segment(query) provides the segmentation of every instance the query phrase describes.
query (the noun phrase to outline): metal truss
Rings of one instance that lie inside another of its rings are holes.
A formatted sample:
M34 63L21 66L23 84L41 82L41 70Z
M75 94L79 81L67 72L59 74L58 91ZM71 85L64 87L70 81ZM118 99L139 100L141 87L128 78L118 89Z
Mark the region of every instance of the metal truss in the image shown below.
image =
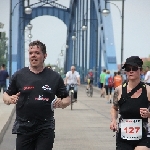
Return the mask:
M62 5L58 3L55 2L58 0L39 0L41 1L30 5L31 8L35 8L45 6L50 7L54 7L63 9L67 9L67 7Z

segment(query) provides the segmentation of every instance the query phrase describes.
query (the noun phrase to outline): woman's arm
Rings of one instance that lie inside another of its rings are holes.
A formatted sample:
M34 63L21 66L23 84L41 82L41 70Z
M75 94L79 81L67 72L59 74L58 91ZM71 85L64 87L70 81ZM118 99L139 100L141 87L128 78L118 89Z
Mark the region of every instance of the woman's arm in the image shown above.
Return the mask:
M118 101L119 91L117 87L114 92L113 99L113 104L111 110L111 117L112 121L117 119L118 117Z
M113 100L113 104L111 108L111 120L110 129L114 131L117 131L117 125L118 111L118 101L119 91L117 87L114 92Z

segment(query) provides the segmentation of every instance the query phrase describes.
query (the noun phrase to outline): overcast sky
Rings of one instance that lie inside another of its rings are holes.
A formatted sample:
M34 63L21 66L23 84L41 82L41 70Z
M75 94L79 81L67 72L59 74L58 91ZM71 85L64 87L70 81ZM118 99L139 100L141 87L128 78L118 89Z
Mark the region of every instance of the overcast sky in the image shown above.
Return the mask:
M149 10L150 4L150 0L125 0L125 4L124 33L125 34L124 39L124 59L132 55L138 55L141 57L147 57L150 53L150 14ZM42 17L38 17L31 21L33 25L32 33L33 37L32 40L40 40L46 44L48 56L46 60L46 63L56 64L58 57L61 59L61 65L63 62L63 57L60 57L59 54L61 50L61 48L65 49L64 45L66 40L66 34L67 30L66 26L62 21L57 18L50 16L40 16ZM118 9L113 5L111 5L111 13L114 31L115 46L116 48L117 62L120 63L120 59L121 39L121 18ZM9 33L9 1L11 0L0 0L0 22L2 22L5 24L4 29L0 29L0 31L6 31L8 37ZM71 0L59 0L56 2L62 4L65 6L69 7L69 1ZM119 8L121 11L121 2L113 1ZM37 2L39 0L31 0L31 3ZM26 55L26 65L28 65L28 59ZM25 39L28 40L27 33Z

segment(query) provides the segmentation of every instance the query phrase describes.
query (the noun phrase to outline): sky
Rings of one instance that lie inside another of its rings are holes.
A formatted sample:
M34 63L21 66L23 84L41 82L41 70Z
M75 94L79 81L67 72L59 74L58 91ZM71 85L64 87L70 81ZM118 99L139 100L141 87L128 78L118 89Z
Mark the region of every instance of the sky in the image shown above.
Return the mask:
M141 57L148 57L150 54L150 17L149 13L150 0L138 0L125 0L125 4L124 31L124 60L128 57L132 55L138 55ZM62 66L63 62L63 57L60 56L61 49L65 49L65 45L67 29L66 25L60 20L59 19L52 16L41 16L43 17L38 17L31 21L31 23L33 26L31 33L33 37L32 40L39 40L46 44L48 56L45 62L46 64L50 63L51 64L56 64L59 57L61 66ZM118 8L120 9L121 11L121 2L117 1L112 1L112 3L114 3L119 7L117 8L114 4L110 4L111 8L111 12L113 28L114 36L114 41L116 49L117 62L120 63L120 59L121 51L120 53L121 45L121 18ZM5 25L3 29L0 29L0 31L6 31L6 34L8 37L9 33L9 0L0 0L0 22L3 22ZM69 7L69 1L71 0L58 0L57 3L59 3L65 6ZM25 58L26 62L26 66L28 66L27 46L25 50L26 54ZM25 35L26 45L28 44L28 33L27 31ZM37 0L30 0L32 4L33 3L39 1ZM103 66L103 61L102 64Z

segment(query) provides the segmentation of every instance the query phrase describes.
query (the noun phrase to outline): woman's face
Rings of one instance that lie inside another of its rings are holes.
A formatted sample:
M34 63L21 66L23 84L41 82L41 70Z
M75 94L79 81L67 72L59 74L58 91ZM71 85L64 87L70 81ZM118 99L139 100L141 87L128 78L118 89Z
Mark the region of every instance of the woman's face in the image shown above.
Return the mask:
M133 80L140 79L140 76L141 72L140 67L136 66L133 66L127 65L125 68L126 73L127 77L129 80Z

